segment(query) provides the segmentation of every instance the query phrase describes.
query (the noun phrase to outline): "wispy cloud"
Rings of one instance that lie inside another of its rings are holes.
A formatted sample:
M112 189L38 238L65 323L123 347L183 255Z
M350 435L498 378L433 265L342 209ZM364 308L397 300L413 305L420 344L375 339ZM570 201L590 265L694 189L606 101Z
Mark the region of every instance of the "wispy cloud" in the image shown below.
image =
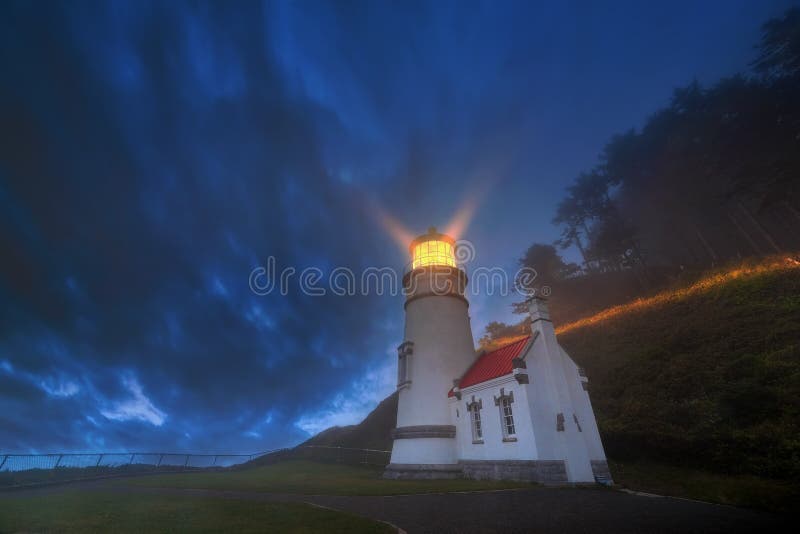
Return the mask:
M108 419L118 421L140 421L149 423L155 426L159 426L163 425L167 417L166 413L156 407L144 394L141 386L135 378L130 376L123 379L123 384L133 396L133 398L115 403L112 408L100 410L100 413Z
M45 392L54 397L71 397L75 395L80 391L80 387L75 382L58 378L60 379L49 379L40 381L39 385Z
M313 435L332 426L343 426L355 424L363 420L376 405L391 392L394 387L395 371L394 360L390 360L386 365L369 371L361 378L351 383L349 389L336 395L330 403L321 410L310 413L304 414L295 422L296 426L308 434Z

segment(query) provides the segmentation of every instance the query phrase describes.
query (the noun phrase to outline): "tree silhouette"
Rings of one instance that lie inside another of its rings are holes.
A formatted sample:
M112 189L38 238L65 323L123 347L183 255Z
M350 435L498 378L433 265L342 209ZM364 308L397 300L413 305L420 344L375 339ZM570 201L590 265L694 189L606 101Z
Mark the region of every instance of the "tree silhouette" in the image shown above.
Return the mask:
M681 270L688 265L702 267L741 257L776 253L800 248L800 31L800 9L795 8L764 24L753 75L740 75L722 80L706 89L696 81L676 89L669 104L649 118L639 132L632 130L613 137L601 153L598 165L589 172L581 173L567 189L552 221L563 229L556 244L562 248L575 246L581 253L585 273L633 270L646 287L650 265Z
M769 20L762 27L762 35L761 40L757 47L760 53L752 65L757 72L767 77L786 77L797 76L800 71L800 8L791 8L782 17Z

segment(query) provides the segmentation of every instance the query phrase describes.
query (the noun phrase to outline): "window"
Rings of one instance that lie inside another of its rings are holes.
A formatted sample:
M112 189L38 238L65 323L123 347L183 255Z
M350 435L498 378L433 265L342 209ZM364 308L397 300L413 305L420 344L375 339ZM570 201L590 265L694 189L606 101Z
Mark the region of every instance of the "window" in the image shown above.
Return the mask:
M410 364L411 354L413 354L413 343L409 341L406 341L398 347L398 377L397 386L398 388L407 387L411 381Z
M480 411L482 407L482 400L475 401L474 395L471 403L467 403L467 409L470 415L470 420L472 435L473 444L483 443L481 416Z
M471 412L472 432L474 441L480 441L482 438L481 422L480 415L480 409L476 409Z
M501 414L504 438L505 437L515 436L515 428L511 403L512 405L511 397L505 397L502 399L501 410Z
M404 384L407 380L408 374L408 355L400 353L398 357L398 385Z
M500 390L500 395L494 398L495 404L499 407L501 427L503 435L503 441L516 441L516 432L512 406L513 402L514 402L513 391L505 394L503 387Z

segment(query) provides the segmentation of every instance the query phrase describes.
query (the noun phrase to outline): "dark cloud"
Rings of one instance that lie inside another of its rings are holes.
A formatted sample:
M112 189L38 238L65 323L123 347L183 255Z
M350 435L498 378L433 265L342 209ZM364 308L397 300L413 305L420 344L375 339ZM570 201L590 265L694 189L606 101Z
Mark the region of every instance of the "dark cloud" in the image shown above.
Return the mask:
M295 289L288 295L255 296L248 287L249 271L273 255L283 267L402 266L404 255L372 218L369 203L380 203L415 231L446 223L469 192L495 183L470 230L485 263L510 264L533 239L552 239L550 202L577 171L589 165L607 136L636 122L690 76L713 76L723 50L699 64L688 51L669 77L659 75L660 58L673 56L668 44L645 42L639 55L630 56L629 43L601 29L614 13L585 14L582 8L447 6L438 2L393 6L377 3L76 2L50 3L4 3L0 29L0 443L7 450L168 449L251 451L292 444L325 424L348 422L390 391L393 377L391 349L402 337L402 303L398 297L307 297ZM758 20L780 10L778 4L731 11L728 44L743 26L755 35ZM478 328L508 302L476 299L472 314ZM679 17L657 18L684 36L705 43L705 33ZM640 73L609 81L609 68Z

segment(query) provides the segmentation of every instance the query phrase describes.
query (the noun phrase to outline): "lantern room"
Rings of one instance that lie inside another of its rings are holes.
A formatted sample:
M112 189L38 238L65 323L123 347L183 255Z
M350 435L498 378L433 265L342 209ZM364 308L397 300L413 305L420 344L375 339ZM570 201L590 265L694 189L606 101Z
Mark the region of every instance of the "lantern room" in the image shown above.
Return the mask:
M409 248L412 258L412 269L433 266L437 266L456 267L455 252L455 240L451 237L444 234L438 233L435 227L431 227L426 234L421 235L412 242Z

